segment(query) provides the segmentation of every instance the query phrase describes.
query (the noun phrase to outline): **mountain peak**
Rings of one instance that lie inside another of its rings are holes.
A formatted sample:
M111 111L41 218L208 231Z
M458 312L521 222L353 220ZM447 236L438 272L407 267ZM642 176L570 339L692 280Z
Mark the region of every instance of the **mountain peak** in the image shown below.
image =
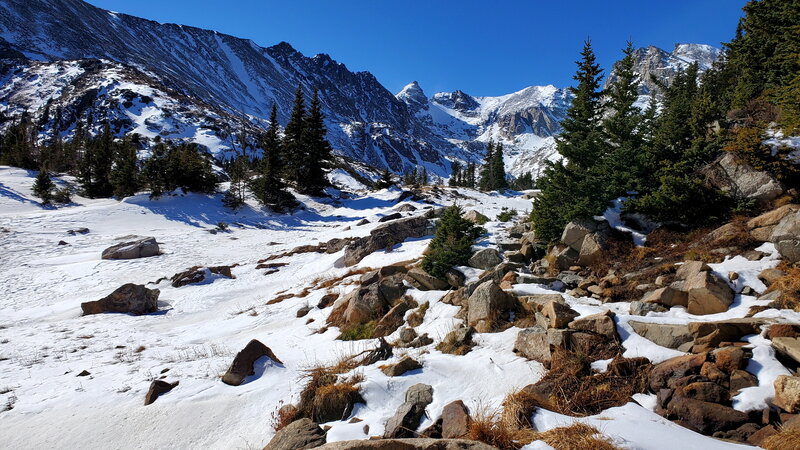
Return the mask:
M400 92L396 94L396 98L404 103L408 106L412 113L418 113L419 111L428 109L428 100L424 92L417 81L413 81L405 86Z

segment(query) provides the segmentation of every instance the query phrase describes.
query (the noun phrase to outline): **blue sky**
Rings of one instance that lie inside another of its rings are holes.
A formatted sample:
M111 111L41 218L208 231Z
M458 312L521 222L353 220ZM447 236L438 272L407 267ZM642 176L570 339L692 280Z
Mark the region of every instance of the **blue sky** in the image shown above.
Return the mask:
M305 54L327 53L353 71L371 71L392 93L416 79L428 94L459 89L473 95L502 95L533 85L555 84L560 87L570 85L583 39L590 36L600 63L608 70L629 38L638 46L655 45L670 51L677 42L703 43L718 45L732 37L745 0L615 0L607 1L567 0L492 1L460 0L393 1L377 0L315 1L307 0L88 0L97 6L162 22L177 23L212 29L252 40L263 47L286 41Z

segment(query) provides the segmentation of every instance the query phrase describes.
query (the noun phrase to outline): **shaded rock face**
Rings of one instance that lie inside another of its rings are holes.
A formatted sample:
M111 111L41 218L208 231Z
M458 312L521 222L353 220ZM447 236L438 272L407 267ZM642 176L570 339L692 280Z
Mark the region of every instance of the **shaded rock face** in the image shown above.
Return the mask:
M770 241L774 243L777 250L785 259L793 263L800 261L800 210L784 217L778 224L773 231L770 237Z
M461 400L457 400L445 406L442 412L442 437L446 439L465 437L469 430L470 418L468 409Z
M413 216L388 222L372 230L369 236L360 238L355 240L345 247L345 252L343 261L346 266L350 266L356 264L366 256L378 250L382 250L402 242L409 238L416 238L424 236L429 233L429 221L425 217L419 216Z
M223 382L229 385L236 386L241 385L246 377L255 374L253 365L255 361L264 356L268 357L279 364L283 364L274 354L271 349L259 341L254 339L249 342L235 357L231 365L222 378Z
M172 383L167 382L162 380L154 380L151 384L149 389L145 397L144 404L145 406L151 404L156 401L159 396L170 391L179 384L178 382Z
M158 289L149 289L141 285L129 283L117 289L109 295L100 300L82 303L81 307L84 315L104 313L129 313L135 315L141 315L158 311L157 302L160 292Z
M468 261L468 265L472 267L484 270L490 269L500 264L503 260L498 251L491 248L487 248L477 251Z
M783 186L773 177L765 172L756 170L745 163L737 160L736 156L728 151L718 159L703 168L702 172L708 184L718 189L729 192L736 198L742 198L753 199L763 205L776 198L784 192Z
M295 421L278 431L272 439L264 448L264 450L298 450L316 448L326 443L326 432L320 428L318 424L307 418L303 418Z
M415 431L419 426L421 417L425 413L425 409L433 400L433 387L423 384L415 384L408 389L405 396L405 401L398 409L394 416L387 421L383 437L386 439L414 437Z
M133 259L154 256L159 254L159 247L154 237L147 237L135 241L131 241L117 244L106 249L102 252L102 259L114 260L119 259Z
M674 395L668 406L669 413L684 421L693 428L704 434L708 434L727 429L735 428L747 422L749 418L747 414L736 410L730 407L715 403L707 402L686 397Z

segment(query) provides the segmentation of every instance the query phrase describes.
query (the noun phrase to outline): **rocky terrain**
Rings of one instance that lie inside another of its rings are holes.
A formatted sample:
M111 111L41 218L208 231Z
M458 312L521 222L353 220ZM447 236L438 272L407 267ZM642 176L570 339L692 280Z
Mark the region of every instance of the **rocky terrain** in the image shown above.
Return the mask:
M148 434L135 447L290 448L594 448L736 448L746 444L772 448L797 430L799 413L800 315L797 311L800 206L787 202L785 188L745 165L718 160L717 166L729 169L728 189L753 187L751 198L775 205L765 213L690 234L645 229L613 207L598 221L569 223L559 245L547 247L522 221L531 203L517 194L482 193L468 189L432 188L353 193L326 199L297 196L306 208L290 216L272 215L250 204L236 214L220 207L218 196L174 193L153 201L143 194L121 200L75 198L73 205L45 210L30 195L33 173L0 167L3 245L0 344L3 438L7 446L102 448L130 446L131 428ZM465 208L465 217L486 228L467 266L458 266L439 280L418 267L444 207L454 202Z

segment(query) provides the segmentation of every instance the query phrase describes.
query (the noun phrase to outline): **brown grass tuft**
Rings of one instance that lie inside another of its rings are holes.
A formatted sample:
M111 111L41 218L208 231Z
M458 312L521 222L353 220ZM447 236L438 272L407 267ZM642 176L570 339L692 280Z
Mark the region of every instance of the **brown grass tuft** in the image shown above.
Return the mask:
M767 438L760 444L765 450L798 450L800 447L800 427L794 426L796 427L781 427L778 433Z
M800 311L800 268L795 268L791 267L784 261L777 267L788 274L773 282L773 283L766 292L771 292L777 290L781 291L782 293L778 301L782 309L791 309L795 311Z
M615 446L608 437L603 435L595 427L579 422L577 422L569 426L554 428L544 432L535 432L533 436L533 440L541 440L557 450L576 450L581 449L604 450L616 450L620 447Z

